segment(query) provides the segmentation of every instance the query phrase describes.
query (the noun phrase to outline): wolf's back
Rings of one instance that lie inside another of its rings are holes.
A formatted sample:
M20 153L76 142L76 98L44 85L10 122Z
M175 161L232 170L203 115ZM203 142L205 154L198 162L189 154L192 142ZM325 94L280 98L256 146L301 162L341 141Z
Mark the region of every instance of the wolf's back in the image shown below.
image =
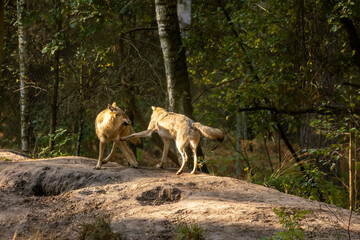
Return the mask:
M199 122L196 122L192 124L193 128L194 128L198 130L207 138L215 140L223 141L224 137L224 136L223 132L219 129L218 128L214 128L207 126L204 125Z

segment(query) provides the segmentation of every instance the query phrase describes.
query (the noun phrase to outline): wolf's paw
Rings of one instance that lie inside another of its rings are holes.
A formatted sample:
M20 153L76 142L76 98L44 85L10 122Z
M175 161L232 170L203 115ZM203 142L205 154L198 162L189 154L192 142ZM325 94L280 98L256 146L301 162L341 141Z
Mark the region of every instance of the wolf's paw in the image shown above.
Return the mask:
M160 163L156 165L156 168L163 168L163 165Z
M135 163L130 163L130 166L134 168L137 168L138 167L138 163L137 162Z
M196 174L196 172L198 171L194 170L190 173L192 174Z
M94 167L94 170L100 170L101 166L97 165Z
M179 175L183 173L184 172L179 170L176 174L177 175Z

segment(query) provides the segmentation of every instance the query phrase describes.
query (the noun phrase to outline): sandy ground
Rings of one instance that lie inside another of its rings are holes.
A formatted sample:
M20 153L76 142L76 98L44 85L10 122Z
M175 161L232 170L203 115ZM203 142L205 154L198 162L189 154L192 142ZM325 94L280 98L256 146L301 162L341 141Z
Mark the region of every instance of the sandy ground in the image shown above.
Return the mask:
M226 177L219 177L202 174L192 175L188 172L179 176L175 174L178 169L134 168L125 167L115 163L105 164L102 170L93 170L97 160L80 157L64 157L49 159L32 160L10 151L0 149L0 239L12 239L16 232L16 239L26 239L38 232L53 239L76 239L82 224L92 220L99 215L111 215L112 230L124 233L125 239L173 239L175 227L181 222L196 223L206 230L206 239L259 239L266 236L270 237L283 229L273 209L283 207L290 210L294 208L313 210L301 221L301 227L306 231L306 239L348 239L347 229L350 212L344 209L282 193L273 189ZM360 239L360 215L353 212L350 227L351 239Z

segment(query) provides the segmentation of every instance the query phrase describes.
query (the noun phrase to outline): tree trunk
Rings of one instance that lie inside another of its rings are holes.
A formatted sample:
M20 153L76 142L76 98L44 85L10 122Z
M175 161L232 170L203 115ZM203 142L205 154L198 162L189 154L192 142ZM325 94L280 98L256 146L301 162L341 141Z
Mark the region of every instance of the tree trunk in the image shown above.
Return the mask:
M354 206L355 200L354 181L355 183L355 154L356 150L355 137L353 132L350 132L349 143L349 168L349 207L350 211L351 211L355 210ZM352 125L350 122L349 127L351 130Z
M169 105L168 110L178 113L181 113L193 119L193 110L191 102L191 96L186 61L185 52L182 46L179 24L177 13L177 0L155 0L156 15L158 26L160 42L163 53L166 76L168 95L168 103Z
M4 46L5 30L4 32L5 14L5 2L4 0L0 0L0 96L3 96L2 89L2 66L4 55L3 50ZM2 110L0 108L0 120L2 115Z
M80 156L81 152L81 142L83 134L84 118L84 103L85 99L84 90L84 82L83 84L84 78L83 70L83 66L82 62L80 67L79 86L80 102L79 107L79 114L78 125L79 123L78 130L76 148L76 156Z
M186 34L184 34L191 24L191 0L178 0L177 3L177 11L180 29L182 30L183 37L186 37Z
M241 113L237 112L236 115L236 147L238 152L237 154L235 168L236 166L236 174L237 178L240 178L241 174L241 155L240 153L242 148L241 144L242 134L242 126Z
M349 133L350 131L349 138L349 153L348 157L349 167L349 207L350 211L356 210L354 206L356 201L355 200L355 186L354 188L355 182L355 169L356 149L356 140L354 132L352 129L353 128L353 124L350 120L349 125ZM350 94L349 102L351 111L353 111L354 110L352 106L354 103L353 95L354 93L352 87L350 87L349 96ZM350 84L352 83L350 77Z
M185 51L182 45L179 23L177 12L177 0L155 0L156 17L157 19L160 42L164 58L165 71L166 75L168 98L168 103L169 105L168 110L174 112L183 114L193 119L193 109L191 99L190 83L188 77L186 60ZM199 158L203 157L203 154L199 144L197 150L197 154ZM205 164L200 169L204 172L209 172ZM191 9L191 5L186 7Z
M0 0L0 86L1 88L2 74L2 66L4 54L3 53L4 43L5 33L4 29L5 17L5 0Z
M21 125L21 145L22 151L26 154L30 153L29 152L29 107L28 92L26 84L26 66L25 62L27 58L26 53L26 42L24 34L23 18L24 4L25 6L24 0L17 0L17 12L18 28L19 50L19 70L20 76L19 74L20 88L20 103Z
M78 123L79 124L77 137L76 148L76 156L80 156L81 154L81 142L83 135L84 118L84 111L82 107L81 107L80 111L80 115Z
M60 80L60 50L56 50L54 54L55 61L54 66L54 76L52 89L51 104L50 128L49 135L50 135L49 140L49 146L51 152L54 148L55 143L54 139L54 135L56 130L57 117L58 103L58 88ZM61 4L60 0L58 0L56 4L57 6L58 11L57 22L57 32L60 32L62 27L62 23L61 10Z

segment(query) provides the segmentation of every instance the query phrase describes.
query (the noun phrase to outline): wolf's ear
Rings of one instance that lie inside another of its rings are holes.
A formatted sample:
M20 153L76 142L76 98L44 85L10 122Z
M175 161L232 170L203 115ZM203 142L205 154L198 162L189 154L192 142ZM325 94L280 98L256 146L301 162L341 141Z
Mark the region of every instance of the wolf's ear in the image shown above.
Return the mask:
M114 107L118 107L117 106L116 102L113 102L112 106Z
M108 105L108 109L112 112L115 110L113 106L109 104Z
M153 111L157 108L154 106L151 107Z

